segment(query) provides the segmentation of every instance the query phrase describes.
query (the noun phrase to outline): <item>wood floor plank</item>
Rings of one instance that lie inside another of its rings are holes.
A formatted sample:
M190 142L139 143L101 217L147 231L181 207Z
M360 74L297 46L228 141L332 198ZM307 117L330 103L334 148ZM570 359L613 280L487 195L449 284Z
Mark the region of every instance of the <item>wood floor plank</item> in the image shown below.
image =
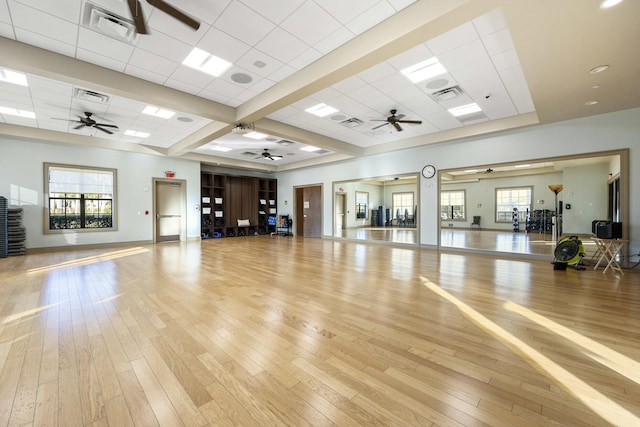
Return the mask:
M104 249L97 248L32 254L0 260L0 426L104 426L211 425L234 426L297 425L384 426L390 425L465 426L595 426L640 424L640 386L634 369L640 362L640 315L640 271L603 275L601 271L554 271L547 261L514 259L375 244L278 236L246 237ZM535 364L530 348L573 376L571 381L555 377L556 370ZM500 329L529 347L514 348L496 337ZM428 279L436 288L425 287L422 277ZM472 312L482 316L484 324L472 318Z

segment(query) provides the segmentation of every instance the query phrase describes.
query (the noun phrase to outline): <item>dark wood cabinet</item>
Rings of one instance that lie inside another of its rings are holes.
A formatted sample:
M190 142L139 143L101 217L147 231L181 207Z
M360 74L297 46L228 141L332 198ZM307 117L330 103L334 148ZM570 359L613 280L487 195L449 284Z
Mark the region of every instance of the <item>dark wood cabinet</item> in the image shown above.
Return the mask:
M202 211L201 234L203 238L226 237L265 234L276 232L277 204L277 179L227 175L204 171L201 174L201 205Z

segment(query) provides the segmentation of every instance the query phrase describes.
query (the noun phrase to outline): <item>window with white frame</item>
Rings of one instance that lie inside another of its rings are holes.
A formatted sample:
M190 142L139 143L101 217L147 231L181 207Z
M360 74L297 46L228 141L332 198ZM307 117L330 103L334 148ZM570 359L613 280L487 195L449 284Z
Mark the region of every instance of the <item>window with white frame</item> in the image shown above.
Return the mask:
M392 194L392 205L393 213L392 215L398 219L410 220L413 219L415 206L414 199L414 192L398 192Z
M88 229L93 230L113 230L115 225L116 170L114 169L44 163L45 188L44 192L48 200L45 222L45 231L52 232L71 229L76 230Z
M369 215L368 216L369 208L369 192L364 192L356 191L356 219L367 219Z
M440 196L441 200L441 220L462 221L466 221L466 206L465 202L466 198L465 190L452 190L450 191L442 191Z
M503 223L513 221L514 208L516 208L518 213L518 217L520 221L525 221L528 210L531 211L532 207L531 203L533 187L528 186L526 187L500 188L496 188L496 222Z

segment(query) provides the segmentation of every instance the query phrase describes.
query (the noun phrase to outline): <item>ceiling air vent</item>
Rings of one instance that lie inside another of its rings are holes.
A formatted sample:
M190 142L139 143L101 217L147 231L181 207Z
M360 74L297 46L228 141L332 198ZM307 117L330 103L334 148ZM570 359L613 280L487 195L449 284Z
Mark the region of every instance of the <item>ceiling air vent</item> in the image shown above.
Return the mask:
M437 102L441 102L450 100L455 98L465 93L459 86L453 86L448 88L447 88L431 93L432 98Z
M76 88L74 92L74 97L81 100L94 102L103 104L107 104L109 102L110 98L108 95L80 88Z
M135 24L130 20L115 14L99 6L87 1L85 4L82 20L82 25L88 28L106 35L131 44L135 42L138 35L135 28Z
M295 144L293 141L285 140L287 139L283 139L281 140L275 142L283 146L289 146Z
M317 150L312 153L319 154L325 154L330 152L329 150L323 149L319 149L321 150Z
M340 124L349 128L353 128L359 126L363 123L363 121L357 118L353 117L351 118L350 118L340 122Z

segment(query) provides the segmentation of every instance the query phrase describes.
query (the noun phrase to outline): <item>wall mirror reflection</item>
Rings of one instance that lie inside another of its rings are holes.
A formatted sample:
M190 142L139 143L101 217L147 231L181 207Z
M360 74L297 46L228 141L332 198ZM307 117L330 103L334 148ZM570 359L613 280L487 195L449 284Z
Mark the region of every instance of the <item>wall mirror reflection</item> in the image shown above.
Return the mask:
M577 235L584 243L589 257L597 250L591 238L593 220L606 220L620 222L627 218L628 198L621 189L625 189L624 177L629 176L626 170L628 152L625 150L572 157L553 158L508 164L488 165L440 171L440 247L491 252L505 252L552 258L559 239L563 236Z
M418 235L418 211L419 207L418 188L418 174L408 174L335 182L333 184L334 195L333 218L333 236L336 238L415 245L419 244Z

